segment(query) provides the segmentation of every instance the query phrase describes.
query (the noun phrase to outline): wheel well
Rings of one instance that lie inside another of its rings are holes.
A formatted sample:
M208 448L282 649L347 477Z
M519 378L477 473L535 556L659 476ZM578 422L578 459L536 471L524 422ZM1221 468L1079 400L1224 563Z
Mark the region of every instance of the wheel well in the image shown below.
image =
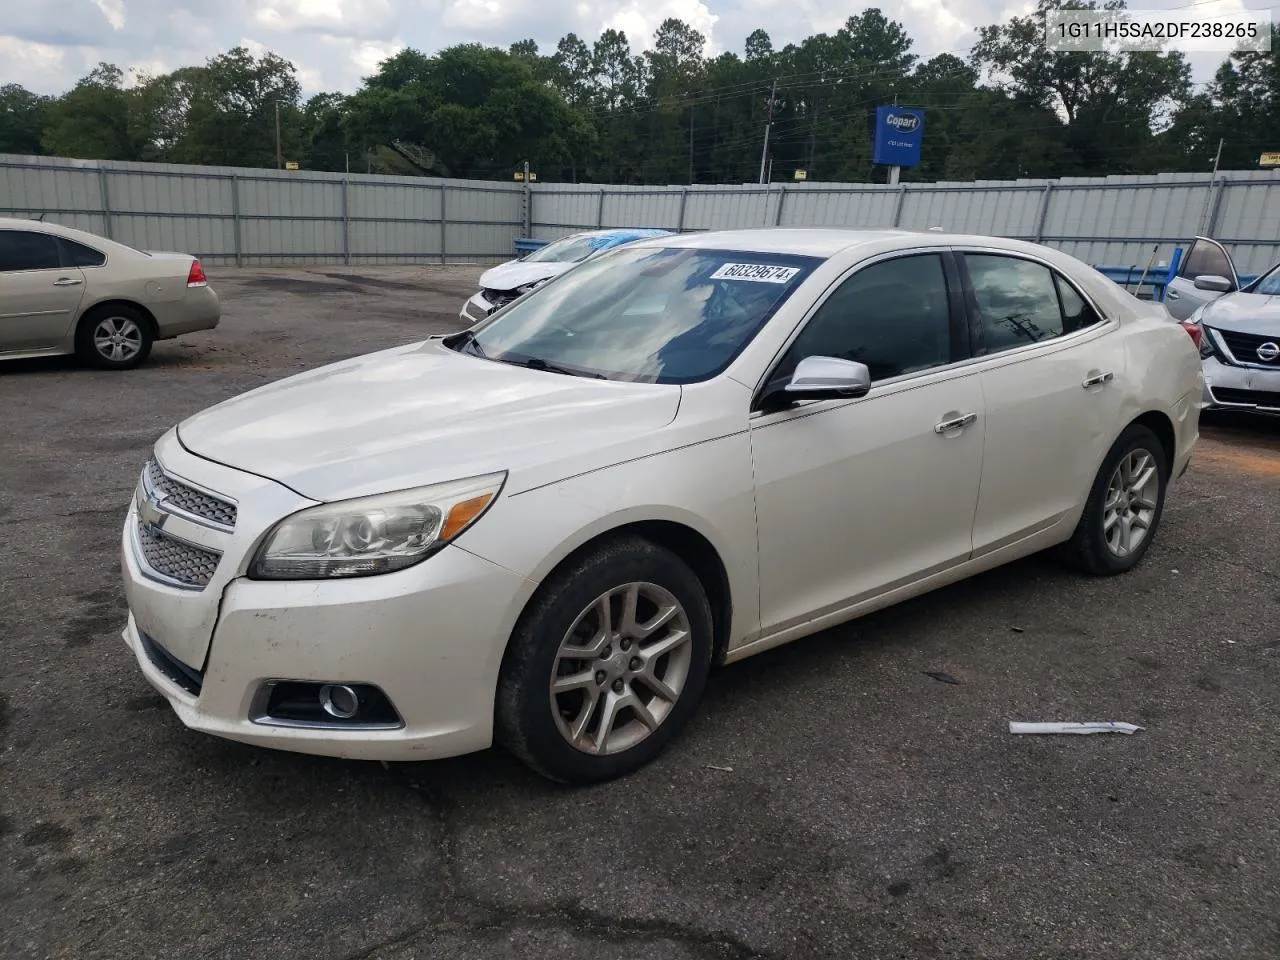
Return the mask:
M134 301L119 299L113 299L94 304L82 313L81 318L77 326L77 336L82 328L84 323L108 311L112 308L127 307L140 313L149 326L149 333L153 340L158 339L158 325L153 313L143 305Z
M1172 422L1168 416L1158 411L1150 411L1134 419L1133 423L1143 425L1152 431L1160 442L1165 456L1166 474L1172 471L1176 455L1176 436Z
M556 566L555 571L576 561L584 554L592 551L605 541L630 534L641 537L674 553L689 565L701 583L707 595L713 618L713 663L720 663L726 651L730 634L732 614L732 601L727 573L717 550L706 538L691 527L672 521L653 520L636 522L613 528L594 537L574 550Z

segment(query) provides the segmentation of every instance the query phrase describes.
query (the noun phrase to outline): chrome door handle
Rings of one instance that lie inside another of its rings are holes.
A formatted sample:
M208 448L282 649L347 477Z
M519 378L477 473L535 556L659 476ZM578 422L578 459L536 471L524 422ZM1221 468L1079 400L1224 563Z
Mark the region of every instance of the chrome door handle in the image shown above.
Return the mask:
M951 420L941 422L935 425L935 433L942 434L955 430L960 429L975 422L977 418L977 413L969 413Z
M1109 372L1105 372L1086 378L1082 383L1082 387L1087 388L1107 383L1113 379L1113 373Z
M53 282L53 285L58 286L64 286L77 285L82 283L83 279L63 277Z
M1165 300L1175 300L1180 299L1180 295L1175 291L1167 290L1165 294Z

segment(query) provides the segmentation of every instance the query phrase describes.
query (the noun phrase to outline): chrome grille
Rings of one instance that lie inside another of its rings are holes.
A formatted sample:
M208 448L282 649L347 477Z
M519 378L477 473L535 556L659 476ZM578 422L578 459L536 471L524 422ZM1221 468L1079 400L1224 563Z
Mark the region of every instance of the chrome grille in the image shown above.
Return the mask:
M187 485L165 473L154 457L148 460L144 468L144 474L147 484L165 498L167 506L228 529L234 529L237 517L236 505Z
M176 539L156 531L139 520L137 528L138 543L147 565L158 574L182 584L203 589L212 578L220 561L220 554Z

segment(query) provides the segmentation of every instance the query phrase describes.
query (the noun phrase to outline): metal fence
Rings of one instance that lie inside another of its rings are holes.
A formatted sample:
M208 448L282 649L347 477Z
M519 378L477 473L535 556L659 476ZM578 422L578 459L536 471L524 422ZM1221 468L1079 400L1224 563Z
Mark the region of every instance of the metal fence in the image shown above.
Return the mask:
M657 227L685 231L763 226L940 227L948 231L1004 236L1045 243L1095 265L1144 266L1156 250L1155 263L1170 261L1174 248L1205 232L1221 240L1231 251L1241 273L1257 273L1280 260L1280 171L1221 172L1213 182L1208 174L1164 174L1157 176L884 185L812 183L732 186L636 187L547 184L533 187L532 236L550 240L577 229L611 226Z
M1254 171L1202 174L887 185L812 183L756 185L641 187L557 184L512 184L427 178L88 161L0 155L0 216L44 217L145 248L192 252L214 264L273 265L316 263L374 264L483 262L510 257L517 237L552 239L578 229L615 226L660 227L684 232L762 226L932 227L1040 241L1093 263L1123 266L1170 260L1174 247L1205 231L1231 248L1241 273L1257 273L1280 259L1280 173Z
M479 261L510 257L513 239L527 231L527 192L519 185L454 180L115 162L94 162L0 154L0 216L37 217L82 229L140 248L189 252L212 264L285 265L316 263L397 264L401 263Z

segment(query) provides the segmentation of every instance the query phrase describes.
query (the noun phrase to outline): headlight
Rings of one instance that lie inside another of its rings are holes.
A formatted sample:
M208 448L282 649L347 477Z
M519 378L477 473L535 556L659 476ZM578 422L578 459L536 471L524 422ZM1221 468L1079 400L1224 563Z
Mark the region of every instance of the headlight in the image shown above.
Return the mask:
M479 477L310 507L282 520L270 531L248 568L251 579L289 580L337 578L378 574L403 569L425 559L461 534L487 510L500 491L507 474L503 472Z

